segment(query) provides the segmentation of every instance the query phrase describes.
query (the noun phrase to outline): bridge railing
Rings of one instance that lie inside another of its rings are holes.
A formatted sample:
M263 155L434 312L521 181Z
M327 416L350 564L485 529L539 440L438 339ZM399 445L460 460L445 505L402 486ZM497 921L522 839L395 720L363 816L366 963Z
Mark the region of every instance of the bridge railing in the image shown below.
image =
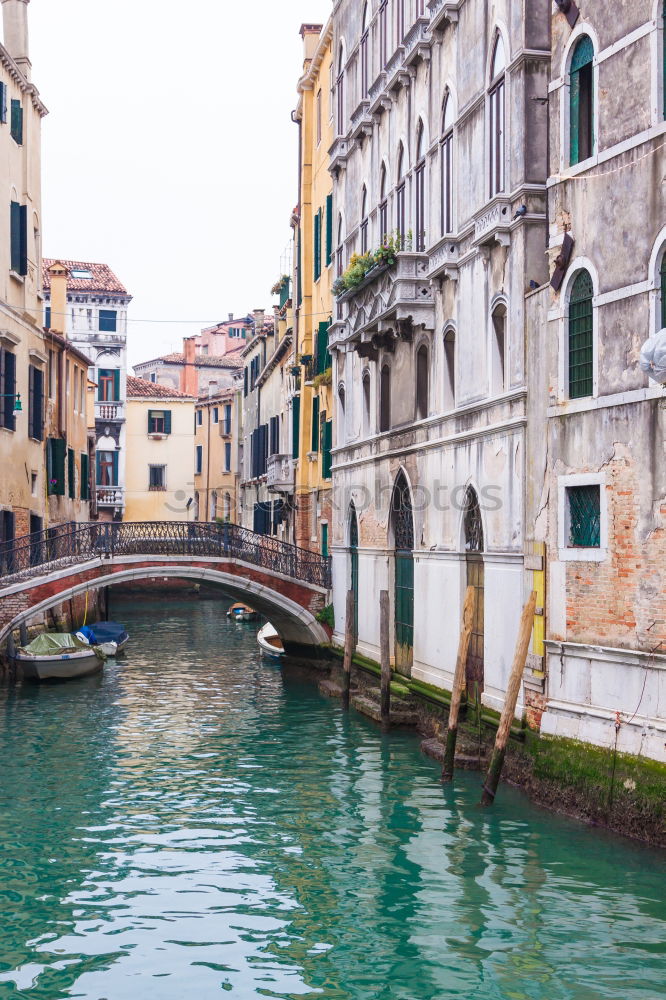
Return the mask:
M189 556L234 558L306 583L327 588L331 586L331 568L330 559L270 536L262 535L232 523L178 522L81 523L70 522L0 544L0 588L74 564L95 558L130 555Z

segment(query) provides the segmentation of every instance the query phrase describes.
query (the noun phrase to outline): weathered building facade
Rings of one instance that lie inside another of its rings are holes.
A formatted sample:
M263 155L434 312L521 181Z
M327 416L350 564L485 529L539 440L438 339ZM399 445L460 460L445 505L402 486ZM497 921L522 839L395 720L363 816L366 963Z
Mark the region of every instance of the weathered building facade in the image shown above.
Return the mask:
M195 411L195 452L194 497L197 519L213 521L220 520L236 522L238 505L240 404L242 396L239 387L211 392L197 400Z
M379 651L379 590L389 589L392 610L392 653L397 669L444 688L451 688L465 585L476 587L477 609L468 667L468 689L492 708L501 708L526 587L524 490L527 406L524 292L546 280L546 167L550 5L546 0L482 2L364 3L340 0L333 13L335 137L329 153L334 184L334 250L337 297L330 334L336 407L334 459L334 592L337 641L342 641L346 590L352 585L357 597L358 650L376 659Z
M546 570L546 646L541 664L545 673L542 692L535 690L530 700L543 731L666 760L666 469L665 460L666 404L664 389L639 370L640 345L666 324L666 208L663 183L665 169L664 4L643 0L614 5L611 17L603 5L579 4L580 12L553 13L550 81L549 252L554 285L529 297L528 343L530 348L530 474L527 492L528 519L534 524L535 568Z

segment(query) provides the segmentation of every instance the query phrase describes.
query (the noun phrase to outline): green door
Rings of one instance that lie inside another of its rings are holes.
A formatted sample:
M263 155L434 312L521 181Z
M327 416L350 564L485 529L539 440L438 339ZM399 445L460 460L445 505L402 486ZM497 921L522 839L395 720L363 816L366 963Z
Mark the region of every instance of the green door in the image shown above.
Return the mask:
M406 676L410 676L413 658L414 610L414 567L413 552L404 550L397 550L395 556L395 636L396 640L395 657L396 670Z

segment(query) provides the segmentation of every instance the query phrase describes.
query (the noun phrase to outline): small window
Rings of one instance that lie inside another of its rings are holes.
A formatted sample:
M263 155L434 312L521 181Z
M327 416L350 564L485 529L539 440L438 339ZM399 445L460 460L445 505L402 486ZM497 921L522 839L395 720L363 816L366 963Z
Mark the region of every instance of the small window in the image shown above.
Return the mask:
M429 392L429 368L428 349L426 345L422 345L417 352L416 361L416 419L424 419L428 416L429 402L428 398Z
M571 290L569 302L568 341L568 394L571 399L593 396L593 289L592 278L588 271L583 270L576 276Z
M379 47L380 69L384 68L387 62L388 52L388 29L387 16L388 0L380 0L378 15L379 21Z
M77 268L73 268L70 272L70 277L74 279L84 279L88 280L92 279L92 274L89 269Z
M203 420L203 413L201 409L199 409L196 413L196 425L198 426L202 426Z
M8 97L8 91L7 86L4 82L0 81L0 122L3 124L7 123L8 105L7 101Z
M390 430L391 424L391 374L389 365L384 365L381 370L380 379L380 432L384 432Z
M316 98L316 141L318 146L321 142L322 136L322 94L321 89L319 89Z
M100 332L116 332L117 328L117 310L111 310L99 309L99 328Z
M379 238L381 243L386 244L389 235L387 194L386 187L387 183L386 166L382 163L380 174L380 193L379 216Z
M119 401L120 395L120 371L117 369L106 370L100 369L98 376L98 402L115 402Z
M230 442L225 442L224 448L225 458L225 472L231 472L231 461L232 447Z
M405 0L396 0L396 40L397 44L402 43L405 33Z
M494 310L492 316L492 326L491 335L492 339L491 352L491 387L493 394L503 393L506 389L506 319L507 311L505 305L498 305Z
M362 29L360 46L361 84L361 100L367 96L369 85L369 54L368 49L369 41L368 18L368 3L366 2L363 7L362 24Z
M10 207L10 267L13 272L23 277L27 275L28 250L27 243L27 207L16 202L12 201Z
M210 508L210 520L215 521L217 517L217 493L214 489L211 493Z
M149 465L149 491L162 491L166 489L166 465Z
M449 93L447 94L442 115L442 138L440 144L441 201L441 232L442 236L453 232L453 187L452 168L453 146L453 101Z
M171 433L171 411L166 411L150 410L148 416L148 434L154 434L165 435Z
M218 424L219 422L219 408L217 407L213 407L212 415L213 417L213 424Z
M345 115L344 73L344 51L342 43L339 48L338 57L338 72L336 82L337 110L337 134L340 135L344 134Z
M582 36L577 43L573 53L570 70L570 163L574 165L587 159L593 155L594 93L594 80L593 71L594 49L590 36Z
M660 328L666 328L666 250L662 256L660 271L660 297L661 301L660 318Z
M200 475L202 471L203 457L203 445L197 445L196 447L195 470L195 474Z
M398 185L396 189L396 222L398 241L401 248L404 249L405 244L406 230L405 194L404 163L404 148L402 143L400 143L398 152L397 165L397 171Z
M571 548L599 548L601 544L601 511L600 484L572 486L566 488L568 530L568 538L567 545Z
M371 405L371 394L370 375L367 370L363 373L362 384L363 408L363 430L365 434L369 434L371 429L370 423Z

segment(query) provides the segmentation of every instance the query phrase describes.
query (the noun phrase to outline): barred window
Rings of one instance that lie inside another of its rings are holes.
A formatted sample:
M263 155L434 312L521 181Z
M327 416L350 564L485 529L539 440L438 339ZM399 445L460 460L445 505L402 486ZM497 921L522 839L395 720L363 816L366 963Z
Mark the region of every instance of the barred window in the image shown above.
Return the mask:
M568 394L571 399L593 396L593 285L591 275L584 269L576 277L572 286L569 303L568 354Z
M601 507L600 484L568 487L566 491L567 501L568 533L567 547L586 548L599 548L601 543Z

